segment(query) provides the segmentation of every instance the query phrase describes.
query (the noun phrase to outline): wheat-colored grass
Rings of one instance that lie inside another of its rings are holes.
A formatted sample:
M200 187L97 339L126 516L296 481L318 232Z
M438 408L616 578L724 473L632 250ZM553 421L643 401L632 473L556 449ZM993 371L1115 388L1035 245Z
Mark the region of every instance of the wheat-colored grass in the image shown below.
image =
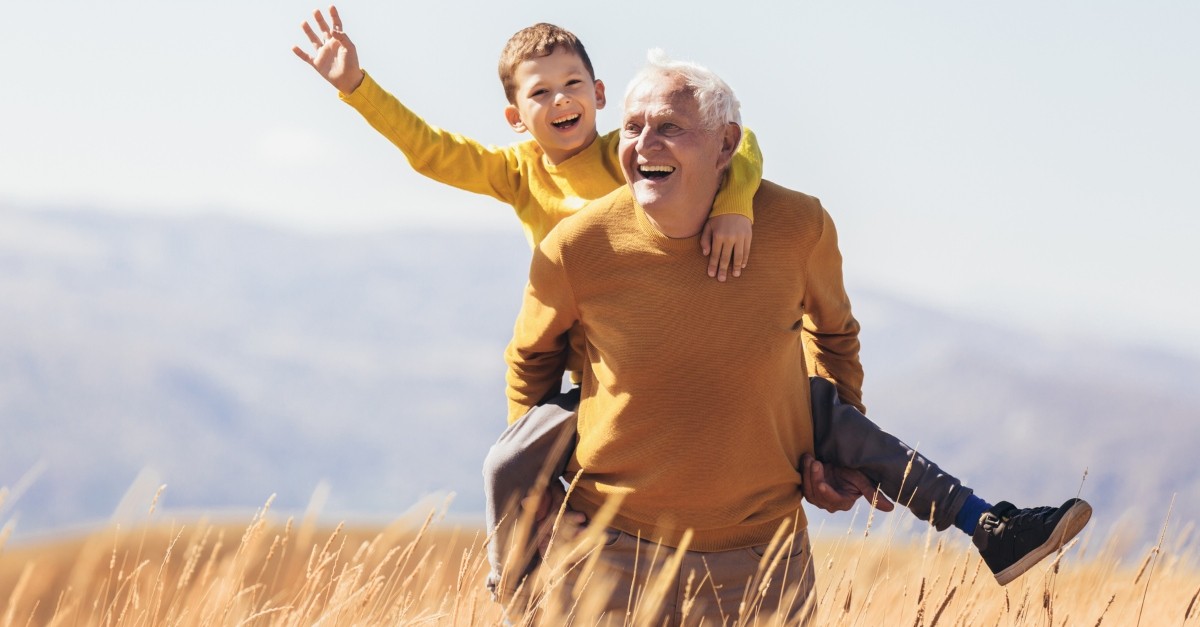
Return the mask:
M114 527L40 543L6 547L0 534L0 625L98 626L217 625L487 625L504 623L504 613L482 586L486 566L483 530L447 525L436 511L420 519L402 519L382 528L340 525L330 529L309 521L275 520L266 506L247 523L233 524L197 520L184 523L159 521L152 508L146 523L135 528ZM816 625L1047 625L1200 625L1200 567L1190 543L1191 526L1167 542L1167 534L1139 560L1121 560L1117 538L1100 541L1089 532L1009 586L1000 588L963 537L958 533L929 534L914 541L892 529L873 530L861 531L814 538L817 572ZM508 608L516 623L596 624L594 599L600 594L630 594L629 624L648 624L665 588L654 579L641 590L614 592L594 571L594 543L583 542L571 560L583 585L581 594L533 596L527 605ZM772 617L725 615L727 624L777 624ZM540 581L551 588L563 585L562 572L547 568ZM687 573L690 590L703 586L704 573ZM764 576L782 576L778 560L764 559L778 569Z

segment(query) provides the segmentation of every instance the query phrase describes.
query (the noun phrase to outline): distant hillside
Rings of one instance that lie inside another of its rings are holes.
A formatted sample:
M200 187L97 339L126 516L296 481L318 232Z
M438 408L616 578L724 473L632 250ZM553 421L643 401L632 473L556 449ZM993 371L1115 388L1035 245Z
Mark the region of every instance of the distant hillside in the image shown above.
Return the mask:
M321 480L331 482L330 512L392 516L430 492L455 491L455 510L466 513L481 509L479 462L504 423L502 352L518 307L529 253L517 229L500 233L390 232L364 236L317 237L216 218L162 219L70 211L0 212L0 485L13 485L32 468L44 468L28 491L0 513L16 511L21 532L106 517L142 467L153 467L169 485L164 505L176 508L255 508L274 492L278 509L302 509ZM1126 510L1141 510L1151 531L1162 521L1172 494L1200 495L1200 474L1189 461L1200 430L1200 363L1167 353L1116 348L1099 339L1044 338L1025 330L1000 328L925 309L896 295L862 291L851 295L864 328L867 400L872 418L933 457L989 497L1029 504L1049 503L1074 494L1085 467L1090 470L1083 494L1097 504L1099 524L1109 526ZM1200 519L1200 505L1185 497L1175 504L1177 518Z

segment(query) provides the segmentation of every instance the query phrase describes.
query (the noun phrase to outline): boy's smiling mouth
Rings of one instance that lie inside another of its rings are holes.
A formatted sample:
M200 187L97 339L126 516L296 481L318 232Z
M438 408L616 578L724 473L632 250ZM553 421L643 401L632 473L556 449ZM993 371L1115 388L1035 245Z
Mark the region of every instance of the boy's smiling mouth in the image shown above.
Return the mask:
M675 171L675 167L667 165L639 165L638 171L641 176L648 179L662 179L667 177Z
M576 113L566 115L550 121L553 127L560 129L567 129L571 128L577 124L581 118L580 114Z

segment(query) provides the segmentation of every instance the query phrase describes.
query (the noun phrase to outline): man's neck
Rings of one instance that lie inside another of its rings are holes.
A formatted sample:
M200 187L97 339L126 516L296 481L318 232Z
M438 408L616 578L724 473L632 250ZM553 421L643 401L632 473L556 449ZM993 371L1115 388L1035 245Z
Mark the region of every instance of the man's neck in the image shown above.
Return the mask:
M666 237L674 239L681 239L693 237L700 233L711 211L711 207L699 207L693 210L679 211L662 211L656 212L644 208L645 215L652 225Z

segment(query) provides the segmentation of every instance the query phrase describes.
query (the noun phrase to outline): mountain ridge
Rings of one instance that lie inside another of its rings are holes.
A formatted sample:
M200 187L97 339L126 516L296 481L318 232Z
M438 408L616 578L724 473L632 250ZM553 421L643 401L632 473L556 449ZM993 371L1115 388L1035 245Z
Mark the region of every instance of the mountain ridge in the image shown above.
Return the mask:
M19 534L107 516L141 469L153 466L170 486L165 504L184 509L258 507L273 493L280 508L302 510L316 484L331 483L330 510L386 514L405 510L427 493L455 491L457 513L481 510L479 462L504 423L502 352L520 303L529 250L519 232L431 231L322 236L214 217L165 218L66 210L0 212L0 484L11 485L30 469L45 464L40 478L8 511L20 515ZM1200 362L1156 348L1119 347L1109 338L1060 337L959 317L880 290L852 290L856 314L862 323L868 415L992 499L1044 505L1074 495L1087 468L1083 494L1097 506L1097 521L1151 528L1161 522L1172 494L1200 494L1200 476L1190 465L1191 443L1200 441ZM1200 506L1181 502L1174 515L1195 521Z

